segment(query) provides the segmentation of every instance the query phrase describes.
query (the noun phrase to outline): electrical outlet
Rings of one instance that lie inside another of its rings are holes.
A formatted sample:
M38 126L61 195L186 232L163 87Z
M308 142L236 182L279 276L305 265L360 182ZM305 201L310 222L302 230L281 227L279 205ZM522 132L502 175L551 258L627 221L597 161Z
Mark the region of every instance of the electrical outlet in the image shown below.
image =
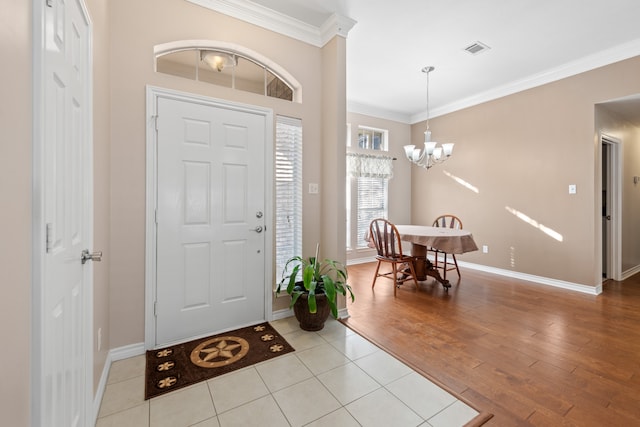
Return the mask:
M570 186L569 184L569 188L568 190L569 194L576 194L577 192L577 186L575 184L571 184Z
M309 186L309 194L318 194L319 190L319 185L316 183L310 183Z
M487 253L489 252L489 248L488 245L483 245L482 247L482 251L483 253Z

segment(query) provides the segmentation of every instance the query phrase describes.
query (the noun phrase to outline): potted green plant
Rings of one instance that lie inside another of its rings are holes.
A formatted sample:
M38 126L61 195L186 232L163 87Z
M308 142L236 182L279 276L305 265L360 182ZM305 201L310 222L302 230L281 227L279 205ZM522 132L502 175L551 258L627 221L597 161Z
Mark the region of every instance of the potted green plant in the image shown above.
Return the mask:
M287 261L284 268L282 279L278 285L277 290L278 295L286 285L286 291L291 297L291 302L289 307L293 309L302 329L312 331L321 330L328 316L332 314L334 318L338 318L337 295L340 294L346 297L348 292L351 301L356 300L351 288L347 283L347 271L345 266L340 262L328 259L321 261L318 257L319 246L316 246L316 257L304 258L300 256L294 256Z

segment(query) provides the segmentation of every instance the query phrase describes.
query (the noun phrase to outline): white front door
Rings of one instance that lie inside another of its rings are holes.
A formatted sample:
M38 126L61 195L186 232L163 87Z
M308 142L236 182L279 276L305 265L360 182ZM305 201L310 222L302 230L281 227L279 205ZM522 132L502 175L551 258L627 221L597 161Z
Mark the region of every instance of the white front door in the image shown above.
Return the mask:
M34 113L35 121L34 140L34 189L35 235L42 238L33 245L38 253L36 257L34 299L34 323L40 346L33 351L36 379L34 425L51 426L83 426L92 424L92 316L92 274L91 263L86 264L81 261L82 251L92 245L92 200L91 75L90 39L91 29L85 7L81 0L50 0L47 7L36 10L36 17L42 18L43 44L33 42L41 68L34 71L36 79L41 79L40 91L36 93L38 111Z
M265 210L265 161L267 118L264 114L200 102L159 97L157 103L157 204L156 323L156 346L172 343L265 320L265 300L268 294L265 273L265 232L267 216Z

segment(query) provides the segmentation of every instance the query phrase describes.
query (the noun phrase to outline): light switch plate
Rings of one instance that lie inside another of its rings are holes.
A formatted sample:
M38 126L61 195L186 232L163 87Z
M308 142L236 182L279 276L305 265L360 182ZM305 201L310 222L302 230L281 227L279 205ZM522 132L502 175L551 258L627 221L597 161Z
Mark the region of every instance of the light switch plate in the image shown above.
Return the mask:
M574 184L570 184L569 187L569 194L576 194L577 192L577 186Z

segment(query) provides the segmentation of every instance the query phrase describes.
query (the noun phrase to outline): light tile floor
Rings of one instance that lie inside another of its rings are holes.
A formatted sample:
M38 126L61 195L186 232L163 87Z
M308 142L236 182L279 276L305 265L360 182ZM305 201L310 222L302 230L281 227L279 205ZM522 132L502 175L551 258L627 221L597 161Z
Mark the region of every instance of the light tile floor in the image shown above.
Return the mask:
M478 412L420 375L413 370L335 320L328 321L324 329L318 332L305 332L300 329L294 317L270 322L297 351L145 401L144 396L144 381L145 359L144 355L118 361L112 364L98 416L97 427L152 427L303 426L395 426L461 426L477 416Z

